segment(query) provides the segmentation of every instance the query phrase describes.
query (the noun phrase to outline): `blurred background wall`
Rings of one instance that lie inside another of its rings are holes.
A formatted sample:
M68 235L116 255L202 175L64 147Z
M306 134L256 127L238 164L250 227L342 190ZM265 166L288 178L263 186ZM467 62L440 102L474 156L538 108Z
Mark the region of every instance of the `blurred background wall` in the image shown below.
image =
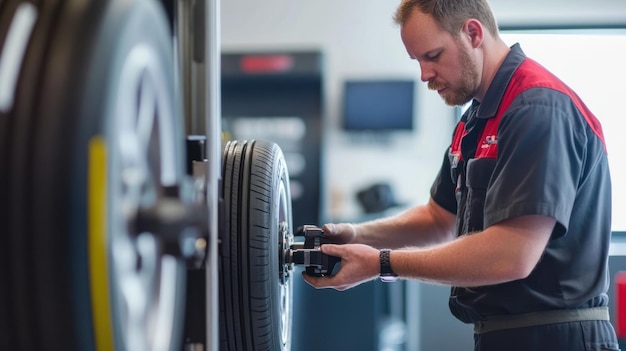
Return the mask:
M443 104L436 93L427 91L420 82L416 86L414 131L387 133L383 136L369 133L348 133L341 129L343 82L348 79L413 79L419 82L419 65L409 59L400 39L399 28L391 19L398 1L297 1L275 0L266 1L231 0L222 2L222 45L225 51L302 50L321 50L323 57L323 75L322 190L321 221L358 219L362 213L354 195L358 190L376 182L384 181L390 183L399 201L409 204L423 202L428 198L428 191L450 137L455 110Z

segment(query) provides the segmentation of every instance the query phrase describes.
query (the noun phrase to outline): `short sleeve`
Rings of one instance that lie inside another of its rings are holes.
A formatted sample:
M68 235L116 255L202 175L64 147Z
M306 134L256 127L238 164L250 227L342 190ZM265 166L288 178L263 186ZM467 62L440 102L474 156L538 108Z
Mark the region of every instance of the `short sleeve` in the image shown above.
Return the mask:
M558 224L555 236L561 236L566 232L576 195L577 186L581 172L585 145L580 116L572 104L557 92L551 91L552 99L527 99L533 104L525 104L525 94L537 95L546 93L540 89L532 89L520 95L502 119L498 129L498 155L485 200L484 223L486 227L509 218L526 215L543 215L555 218ZM549 103L560 99L566 101L559 104Z

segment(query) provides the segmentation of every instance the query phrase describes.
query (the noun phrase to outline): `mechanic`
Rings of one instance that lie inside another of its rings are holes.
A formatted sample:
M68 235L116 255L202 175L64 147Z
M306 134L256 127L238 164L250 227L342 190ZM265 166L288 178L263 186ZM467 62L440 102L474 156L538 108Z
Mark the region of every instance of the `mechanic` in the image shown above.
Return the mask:
M344 290L380 276L386 281L396 277L452 286L449 304L452 314L461 321L474 324L475 351L618 350L618 342L608 314L608 255L611 230L611 185L606 149L600 124L576 94L555 76L524 54L519 44L508 47L500 37L496 21L486 0L403 0L395 13L395 20L400 26L401 38L410 57L420 64L422 80L450 106L473 102L455 128L450 147L446 150L440 170L432 186L428 203L407 210L397 215L358 224L341 223L324 225L325 234L340 245L322 245L324 254L341 257L341 267L335 275L320 277L304 275L304 279L314 287Z

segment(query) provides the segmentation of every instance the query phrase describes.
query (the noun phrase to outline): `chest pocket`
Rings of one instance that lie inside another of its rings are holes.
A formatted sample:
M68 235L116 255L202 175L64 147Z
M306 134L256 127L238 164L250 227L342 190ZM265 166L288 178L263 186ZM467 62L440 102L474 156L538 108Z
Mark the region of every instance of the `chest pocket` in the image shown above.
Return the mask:
M468 161L465 172L465 186L458 189L457 194L458 208L463 210L457 218L458 220L457 227L459 235L484 230L484 209L487 192L487 188L490 182L496 162L496 158L473 158Z

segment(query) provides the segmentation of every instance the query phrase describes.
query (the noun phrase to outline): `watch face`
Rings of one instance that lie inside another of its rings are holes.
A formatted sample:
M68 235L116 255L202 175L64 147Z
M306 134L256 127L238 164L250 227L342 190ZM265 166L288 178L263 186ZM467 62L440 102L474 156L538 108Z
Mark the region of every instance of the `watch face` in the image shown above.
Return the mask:
M398 277L394 275L390 275L386 276L385 275L381 275L380 278L381 281L384 282L393 282L397 281Z

